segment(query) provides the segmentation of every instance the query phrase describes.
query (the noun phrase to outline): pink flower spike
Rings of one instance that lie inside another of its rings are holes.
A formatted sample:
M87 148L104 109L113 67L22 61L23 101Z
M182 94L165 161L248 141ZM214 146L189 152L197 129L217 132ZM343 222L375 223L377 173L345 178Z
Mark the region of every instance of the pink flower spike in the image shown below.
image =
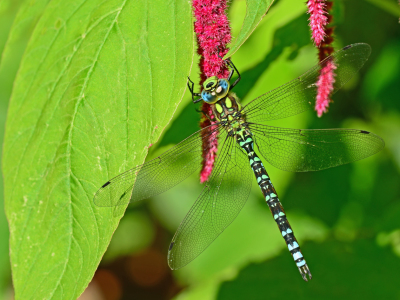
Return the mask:
M229 74L229 70L218 55L222 57L228 52L226 46L231 40L230 25L226 13L227 7L226 0L193 0L192 3L194 14L196 20L194 26L197 37L199 54L205 59L200 62L200 67L203 77L203 81L207 78L213 76L217 76L220 78L226 78Z
M325 0L308 0L307 4L308 8L308 12L310 15L309 21L310 21L309 25L311 29L312 33L312 37L317 47L320 47L321 43L324 39L326 35L325 32L325 27L328 23L328 19L326 10L326 5Z
M198 53L200 56L200 60L199 64L201 73L200 76L200 86L204 82L207 77L216 76L220 78L227 78L229 74L228 66L220 59L228 52L227 45L231 41L230 25L226 14L227 4L227 0L192 0L193 11L196 20L194 24L194 29L196 33L198 45ZM203 136L202 155L203 159L202 164L202 168L200 174L200 180L202 183L208 180L211 174L213 169L218 147L217 132L210 134L211 129L206 132L203 131L204 137ZM210 105L204 102L202 106L201 110L207 114L209 118L203 117L200 123L200 127L204 128L215 123L215 120Z
M325 66L321 69L319 78L316 84L317 88L317 93L315 109L317 112L318 117L321 117L323 113L326 113L330 102L330 95L334 88L333 86L335 81L335 75L334 70L337 68L333 61L328 61Z
M200 173L200 182L203 183L208 180L212 172L218 148L217 149L218 145L216 137L217 137L218 131L214 131L211 135L208 140L208 145L206 145L210 148L205 153L205 157L203 153L203 167ZM211 130L215 130L215 126L212 126Z

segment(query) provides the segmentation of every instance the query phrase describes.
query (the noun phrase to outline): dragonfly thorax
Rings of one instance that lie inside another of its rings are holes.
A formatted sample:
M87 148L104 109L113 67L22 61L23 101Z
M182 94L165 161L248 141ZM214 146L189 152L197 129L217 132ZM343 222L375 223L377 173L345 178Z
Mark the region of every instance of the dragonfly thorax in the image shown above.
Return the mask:
M212 104L216 102L222 98L226 97L229 91L230 85L229 81L226 79L219 79L218 77L214 76L209 78L203 83L203 91L201 92L201 96L203 100L207 103Z
M232 129L234 133L245 121L243 116L240 111L241 110L241 106L235 94L230 92L227 96L221 99L217 103L211 105L212 110L214 115L221 124L225 126L229 133Z

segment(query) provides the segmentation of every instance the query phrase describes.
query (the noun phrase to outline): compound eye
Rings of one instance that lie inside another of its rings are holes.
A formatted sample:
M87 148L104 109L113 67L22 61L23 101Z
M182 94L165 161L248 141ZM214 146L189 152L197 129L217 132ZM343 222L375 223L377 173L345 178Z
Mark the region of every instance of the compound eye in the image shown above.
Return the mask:
M215 91L220 99L221 98L225 96L228 93L229 89L229 82L225 79L221 79L218 86L215 90Z
M201 94L202 99L206 102L210 104L211 104L217 101L217 95L214 93L208 92L210 91L203 90Z

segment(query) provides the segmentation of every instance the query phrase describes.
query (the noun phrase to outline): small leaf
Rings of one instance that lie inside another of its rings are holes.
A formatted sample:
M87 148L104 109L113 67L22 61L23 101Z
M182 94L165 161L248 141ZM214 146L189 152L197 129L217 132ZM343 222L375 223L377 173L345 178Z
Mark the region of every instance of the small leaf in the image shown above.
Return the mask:
M247 6L245 18L240 32L232 44L228 53L224 57L224 59L231 57L249 37L264 17L275 0L246 0L246 6Z
M108 245L119 220L113 217L113 208L97 208L92 201L94 193L106 181L119 173L143 162L150 144L155 143L172 116L184 93L187 73L189 74L193 56L193 33L190 3L182 0L172 2L111 0L107 1L53 0L48 5L35 29L25 53L16 79L8 113L3 158L6 210L10 228L10 253L16 299L29 299L33 296L39 299L76 299L88 285Z

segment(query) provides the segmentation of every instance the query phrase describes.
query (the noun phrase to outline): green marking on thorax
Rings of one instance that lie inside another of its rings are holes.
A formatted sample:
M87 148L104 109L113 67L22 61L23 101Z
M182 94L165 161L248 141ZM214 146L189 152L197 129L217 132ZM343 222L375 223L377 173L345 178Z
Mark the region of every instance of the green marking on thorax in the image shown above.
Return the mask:
M239 122L235 122L231 124L232 127L236 129L240 127L240 123Z
M221 114L223 111L223 109L221 105L217 103L215 105L217 111L219 111L217 112Z
M230 98L226 97L225 104L227 108L231 108L232 106L232 100L231 102Z

